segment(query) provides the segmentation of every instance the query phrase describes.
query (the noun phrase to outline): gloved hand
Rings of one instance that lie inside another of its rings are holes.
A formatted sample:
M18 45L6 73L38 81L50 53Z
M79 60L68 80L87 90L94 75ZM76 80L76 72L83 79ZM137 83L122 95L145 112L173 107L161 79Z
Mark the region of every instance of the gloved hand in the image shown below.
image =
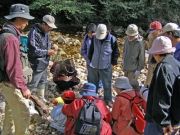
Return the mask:
M137 78L138 80L138 78L140 75L140 71L138 71L136 70L134 74L136 80Z

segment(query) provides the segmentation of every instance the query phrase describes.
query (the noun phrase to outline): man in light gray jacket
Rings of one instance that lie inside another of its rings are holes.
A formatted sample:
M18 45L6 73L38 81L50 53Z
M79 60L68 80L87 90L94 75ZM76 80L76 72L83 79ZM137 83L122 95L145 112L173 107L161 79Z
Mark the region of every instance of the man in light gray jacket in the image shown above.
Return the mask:
M140 75L141 70L144 68L145 60L145 51L143 41L143 37L140 36L138 32L138 27L134 24L130 24L127 28L126 32L127 36L127 39L126 37L123 49L123 62L122 64L124 71L125 74L124 75L129 78L130 81L134 81L137 80Z
M88 75L89 75L89 82L90 82L96 85L96 88L98 88L99 80L102 80L102 82L104 90L104 100L109 107L112 107L113 104L112 99L111 87L112 73L112 67L117 64L117 60L120 54L119 52L117 40L114 36L110 34L111 33L107 30L107 26L104 24L99 24L96 31L96 35L93 36L90 47L88 55L89 61L90 59L90 67Z

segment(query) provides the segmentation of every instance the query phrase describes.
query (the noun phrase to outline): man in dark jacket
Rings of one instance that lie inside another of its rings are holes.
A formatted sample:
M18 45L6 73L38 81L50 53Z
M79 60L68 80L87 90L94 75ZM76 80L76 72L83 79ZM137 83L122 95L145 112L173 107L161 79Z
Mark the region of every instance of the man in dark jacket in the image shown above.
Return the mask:
M50 56L51 55L52 55L56 52L58 48L56 45L52 45L50 42L49 34L48 32L54 28L56 28L55 24L55 20L53 16L49 15L45 15L40 23L36 23L28 35L28 59L30 63L33 70L33 76L32 80L28 85L29 89L32 91L37 91L37 93L38 97L42 99L42 100L46 102L48 101L44 98L45 86L47 79L47 68L49 64Z
M4 26L3 31L8 30L12 32L10 33L6 32L0 35L0 61L1 69L5 67L6 76L5 80L1 83L2 85L2 93L5 98L6 102L5 111L5 116L3 124L3 129L1 134L4 135L13 135L11 134L20 135L26 135L29 127L30 121L29 102L28 98L30 98L31 93L29 89L27 88L25 78L24 80L23 65L20 60L20 41L21 32L28 24L28 20L30 20L35 19L29 13L29 7L23 4L15 4L10 6L10 14L4 17L9 21Z
M119 52L117 40L113 35L111 35L107 28L105 24L99 24L96 31L96 35L93 36L90 47L88 55L88 57L90 61L90 66L88 76L89 74L89 82L90 82L96 85L96 88L98 88L99 80L102 80L102 82L104 90L104 100L109 107L112 107L113 103L112 102L111 83L112 77L112 67L117 64L117 60L120 54Z
M145 119L147 120L144 135L160 135L168 133L170 135L173 131L173 127L174 127L180 123L180 118L179 120L177 119L180 112L179 111L179 107L175 107L175 106L179 106L180 101L179 97L175 97L174 93L176 93L174 87L176 77L179 73L180 67L180 63L173 57L172 53L176 52L175 51L175 47L172 47L172 44L170 39L164 36L158 36L154 41L151 48L149 49L147 53L149 54L153 54L153 56L157 62L158 63L154 71L153 77L149 88L148 98L147 103ZM178 115L173 115L176 114Z

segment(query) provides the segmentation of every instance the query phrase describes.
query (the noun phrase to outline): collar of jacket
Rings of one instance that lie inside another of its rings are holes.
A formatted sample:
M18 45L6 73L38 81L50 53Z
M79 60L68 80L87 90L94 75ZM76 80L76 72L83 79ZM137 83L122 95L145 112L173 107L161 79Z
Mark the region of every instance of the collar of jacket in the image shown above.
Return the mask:
M40 23L36 23L34 26L34 30L35 29L42 34L45 35L47 33L40 27Z
M10 29L15 33L16 33L19 38L21 34L21 32L17 27L10 23L6 23L5 22L4 27L8 27Z

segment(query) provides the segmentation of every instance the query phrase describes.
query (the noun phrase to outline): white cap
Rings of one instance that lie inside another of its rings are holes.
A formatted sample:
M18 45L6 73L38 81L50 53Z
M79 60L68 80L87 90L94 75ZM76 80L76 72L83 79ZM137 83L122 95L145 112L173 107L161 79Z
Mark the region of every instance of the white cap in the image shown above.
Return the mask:
M104 39L106 37L107 29L106 25L104 24L99 24L96 31L96 38L100 40Z
M163 29L162 34L164 34L166 32L170 31L179 30L180 32L180 27L175 23L168 23L163 27L162 31Z
M50 26L52 28L57 28L54 23L55 23L55 20L53 16L49 15L45 15L43 18L43 21L47 23L49 27Z

